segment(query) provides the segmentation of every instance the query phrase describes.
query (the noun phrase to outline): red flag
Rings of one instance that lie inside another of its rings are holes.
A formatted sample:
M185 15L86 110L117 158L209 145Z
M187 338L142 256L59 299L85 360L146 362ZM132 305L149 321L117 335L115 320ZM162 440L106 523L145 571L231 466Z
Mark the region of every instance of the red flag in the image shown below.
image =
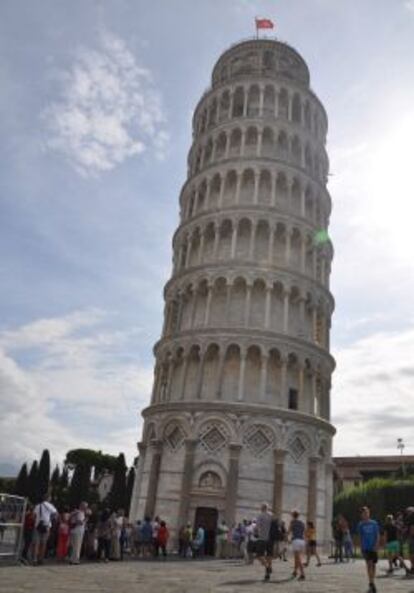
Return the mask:
M272 29L274 28L274 24L272 20L264 18L256 18L256 28L259 29Z

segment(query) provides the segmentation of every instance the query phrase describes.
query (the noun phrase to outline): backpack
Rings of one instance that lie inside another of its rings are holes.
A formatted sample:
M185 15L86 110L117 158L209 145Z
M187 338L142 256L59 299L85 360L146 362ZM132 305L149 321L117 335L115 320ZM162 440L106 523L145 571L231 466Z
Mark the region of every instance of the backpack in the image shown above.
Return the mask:
M279 522L277 519L273 519L270 526L269 535L269 541L272 543L283 540L282 539L282 533Z

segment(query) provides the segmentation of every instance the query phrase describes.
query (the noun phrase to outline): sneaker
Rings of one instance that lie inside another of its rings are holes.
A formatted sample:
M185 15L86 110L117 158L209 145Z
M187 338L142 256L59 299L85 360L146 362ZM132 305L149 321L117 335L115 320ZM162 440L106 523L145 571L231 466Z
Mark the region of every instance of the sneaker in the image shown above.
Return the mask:
M317 567L321 567L323 565L321 563L317 563Z
M304 581L305 579L305 575L300 575L298 579L298 581Z
M270 574L268 570L266 570L264 577L263 582L266 582L270 580Z
M294 578L298 577L297 576L297 573L294 571L293 571L291 576Z

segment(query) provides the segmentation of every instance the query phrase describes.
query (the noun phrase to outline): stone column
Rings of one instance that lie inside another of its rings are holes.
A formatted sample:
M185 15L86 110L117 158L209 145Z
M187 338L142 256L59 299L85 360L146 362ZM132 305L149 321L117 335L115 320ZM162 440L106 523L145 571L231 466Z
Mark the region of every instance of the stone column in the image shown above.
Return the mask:
M271 175L271 201L270 205L271 207L275 207L276 203L276 173L272 172Z
M307 518L308 521L316 522L317 510L317 477L318 463L319 459L315 457L311 457L309 460L308 488Z
M242 401L244 398L244 389L245 375L246 353L244 350L241 350L240 355L240 366L239 375L238 396L238 401Z
M291 230L288 226L286 229L286 242L285 259L285 263L286 267L289 267L291 255Z
M306 269L306 235L302 235L301 238L301 250L300 269L302 274L304 274Z
M164 396L165 401L169 401L171 397L172 381L175 366L174 364L174 360L170 357L168 365L167 384L165 392L165 398Z
M288 333L289 325L289 293L290 292L286 291L283 294L284 299L283 306L283 331L284 333Z
M146 501L145 512L145 516L153 517L156 505L156 501L162 454L162 441L158 440L153 440L150 444L152 451L152 456Z
M251 285L247 285L246 290L246 296L244 314L244 327L248 327L249 323L250 314L251 302L251 295L252 287Z
M225 352L223 352L221 348L219 354L219 361L217 374L216 395L218 400L222 399L222 383L224 370L225 358Z
M237 230L238 232L237 225L237 221L234 221L233 224L231 245L231 256L230 254L231 259L234 259L236 254L237 238Z
M307 411L306 406L304 400L304 370L302 366L300 366L298 370L298 410Z
M299 319L300 323L299 336L304 337L306 336L306 329L305 324L306 326L305 315L305 298L301 297L299 301Z
M261 85L260 87L259 102L259 117L261 117L263 116L264 98L264 86Z
M287 366L288 362L286 358L282 358L281 363L281 375L280 396L281 398L280 405L287 408Z
M183 355L183 362L182 371L181 382L180 386L179 397L182 401L183 398L184 400L186 383L187 373L189 358L188 353L187 355Z
M283 507L283 494L284 474L284 470L286 451L279 449L274 449L274 473L273 496L273 502L272 506L274 515L279 519L282 517Z
M189 267L191 255L192 247L192 240L189 236L187 243L187 250L186 254L184 267L187 268Z
M223 204L224 197L225 183L225 177L223 173L220 177L220 188L218 200L218 209L221 209Z
M240 453L242 448L241 445L235 444L229 444L229 462L228 475L226 488L225 519L227 523L230 527L235 521L238 487L239 469L239 461Z
M273 260L274 242L276 230L273 226L270 226L269 235L268 256L268 264L271 265L273 264Z
M315 370L313 370L312 375L311 381L312 387L312 401L313 411L316 415L321 416L321 403L317 395L317 376Z
M143 472L145 463L145 457L147 448L146 444L142 442L138 442L137 446L139 453L138 461L135 470L135 476L133 490L131 498L131 506L129 516L132 520L138 519L138 508L140 496L142 481Z
M263 130L258 130L258 140L257 147L256 156L259 157L262 155L262 146L263 134Z
M260 171L256 169L254 171L255 175L254 182L254 187L253 204L257 205L258 203L259 181L260 183Z
M211 285L208 285L207 299L205 312L204 323L204 327L208 326L210 317L210 312L211 304L213 289Z
M203 262L204 248L205 236L204 231L201 231L199 245L198 261L198 265L201 265Z
M252 224L249 248L249 252L248 256L249 260L252 260L254 256L254 252L256 237L257 225L254 221Z
M238 205L240 202L240 194L242 177L242 173L239 171L237 171L236 190L235 200L235 204Z
M304 187L301 192L301 216L304 217L306 216L306 192Z
M229 281L226 286L226 298L225 311L225 315L224 324L228 326L230 326L229 316L230 314L231 297L232 289L232 285Z
M234 92L234 90L230 92L230 100L229 104L228 115L227 119L231 119L233 116L234 97L235 90Z
M268 363L268 355L266 354L262 354L261 357L260 381L260 402L264 402L266 398L267 377Z
M270 328L271 315L272 293L273 287L271 286L267 286L266 289L265 310L265 317L264 326L266 330L269 330Z
M179 496L180 503L178 517L177 531L184 525L186 525L188 521L188 514L190 503L190 495L193 478L194 460L195 449L198 441L195 439L186 439L185 444L185 457L184 462L180 498Z
M213 252L213 259L214 263L217 260L218 256L218 252L220 236L220 231L218 223L217 222L214 226L215 233L214 237Z
M190 322L190 328L193 329L195 324L195 319L197 307L197 297L198 293L196 288L194 288L193 291L192 295L193 295L191 307Z
M202 384L204 371L205 360L205 356L206 356L205 352L200 351L200 358L198 371L197 375L196 386L196 399L201 399Z

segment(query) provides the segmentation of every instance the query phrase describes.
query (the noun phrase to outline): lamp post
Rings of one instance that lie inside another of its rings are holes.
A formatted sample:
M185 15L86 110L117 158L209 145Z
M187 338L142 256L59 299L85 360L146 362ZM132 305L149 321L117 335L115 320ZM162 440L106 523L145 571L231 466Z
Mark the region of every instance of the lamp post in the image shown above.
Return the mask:
M398 438L397 441L397 448L399 449L401 456L401 464L403 477L405 477L405 468L403 454L405 446L404 442L402 438Z

